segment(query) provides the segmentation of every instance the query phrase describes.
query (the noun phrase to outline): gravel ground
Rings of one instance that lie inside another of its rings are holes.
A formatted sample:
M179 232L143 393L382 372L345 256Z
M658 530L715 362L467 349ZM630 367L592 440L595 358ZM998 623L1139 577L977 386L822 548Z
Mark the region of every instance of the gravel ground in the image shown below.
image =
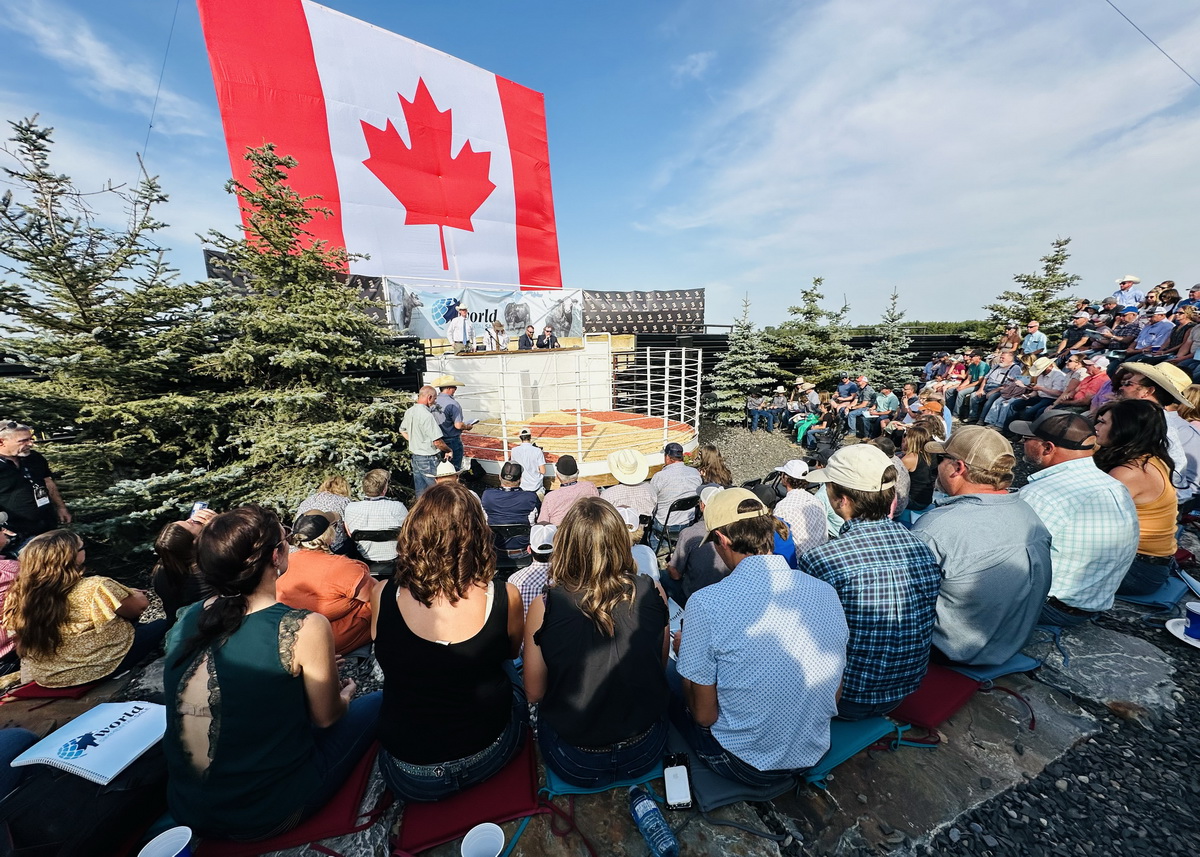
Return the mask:
M719 449L733 476L735 486L751 479L765 477L776 467L791 459L804 457L806 450L791 441L789 434L779 431L769 433L761 430L753 433L740 426L724 426L702 421L699 433L700 443L712 443Z

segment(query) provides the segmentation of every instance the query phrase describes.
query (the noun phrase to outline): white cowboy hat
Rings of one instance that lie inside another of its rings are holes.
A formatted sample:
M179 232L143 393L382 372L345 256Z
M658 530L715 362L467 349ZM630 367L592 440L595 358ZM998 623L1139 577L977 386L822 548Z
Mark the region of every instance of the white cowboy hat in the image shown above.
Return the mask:
M1140 278L1136 276L1132 275L1127 275L1122 278L1116 281L1118 285L1125 282L1129 282L1133 284L1140 284Z
M646 458L640 451L632 449L626 449L610 453L606 458L610 473L622 484L631 485L638 485L645 481L649 472L649 466Z

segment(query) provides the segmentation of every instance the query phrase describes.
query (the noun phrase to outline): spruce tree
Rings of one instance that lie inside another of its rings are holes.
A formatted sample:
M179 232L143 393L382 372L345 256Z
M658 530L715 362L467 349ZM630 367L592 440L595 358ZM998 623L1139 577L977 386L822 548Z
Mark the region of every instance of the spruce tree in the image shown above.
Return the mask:
M307 226L315 216L330 216L314 197L301 197L286 181L297 162L268 144L244 155L252 166L247 185L232 179L225 188L239 198L246 236L234 239L210 230L207 243L228 256L229 267L244 274L245 291L229 290L213 303L212 335L222 347L194 363L194 372L224 387L210 404L223 438L216 471L243 473L229 500L254 500L288 507L312 490L329 469L350 475L370 466L400 467L398 426L412 397L384 389L372 376L402 372L409 356L392 345L389 330L371 315L380 308L346 285L344 273L351 259L344 250L314 239Z
M1042 268L1040 273L1017 274L1013 278L1019 288L1003 291L994 302L984 307L989 313L987 320L993 336L999 336L1008 321L1013 320L1023 327L1029 321L1038 321L1048 335L1067 323L1072 307L1077 299L1066 292L1075 287L1080 280L1078 275L1066 273L1064 269L1069 256L1067 249L1071 239L1067 237L1053 240L1050 254L1041 258Z
M911 348L912 340L905 322L905 313L898 308L898 293L894 291L877 327L878 337L870 347L859 352L856 360L859 371L866 375L876 390L889 383L896 390L902 389L903 384L913 381L916 373L911 364Z
M209 433L207 421L194 415L205 406L194 398L188 363L208 347L201 325L211 284L180 284L154 238L164 225L154 213L167 199L156 179L144 174L134 189L107 184L89 194L79 190L70 178L52 170L53 129L39 125L36 116L13 123L4 172L14 188L0 197L0 303L7 314L0 317L0 349L11 363L25 365L33 377L10 377L0 385L0 414L26 422L39 433L71 437L74 442L53 444L47 451L60 475L59 483L78 520L102 520L116 529L146 510L115 501L106 492L113 484L176 465L179 450L198 442L189 432ZM108 226L97 208L123 208L125 225Z
M846 341L848 337L846 318L849 312L848 303L835 311L823 308L824 295L821 291L824 278L813 278L811 286L801 290L801 305L789 307L788 312L792 317L773 329L767 330L767 340L773 354L782 360L799 363L799 374L807 381L819 385L836 377L838 372L849 369L854 356Z
M744 420L746 399L749 394L762 391L777 383L780 371L779 367L767 358L762 335L754 327L749 318L750 301L744 298L742 315L735 321L728 342L728 349L714 368L708 380L712 390L712 398L707 407L710 418L720 424L739 424Z

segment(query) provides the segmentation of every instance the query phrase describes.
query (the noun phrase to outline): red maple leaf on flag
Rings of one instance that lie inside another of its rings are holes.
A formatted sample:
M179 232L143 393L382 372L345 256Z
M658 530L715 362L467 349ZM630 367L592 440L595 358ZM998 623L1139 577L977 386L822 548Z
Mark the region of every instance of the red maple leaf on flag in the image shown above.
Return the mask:
M449 269L444 233L445 226L474 231L471 218L496 187L489 179L490 152L474 152L469 141L452 157L452 110L439 111L423 80L419 78L414 99L410 102L398 93L412 145L406 145L389 118L383 130L361 120L363 131L371 156L363 163L406 208L406 225L429 224L438 225L444 271Z

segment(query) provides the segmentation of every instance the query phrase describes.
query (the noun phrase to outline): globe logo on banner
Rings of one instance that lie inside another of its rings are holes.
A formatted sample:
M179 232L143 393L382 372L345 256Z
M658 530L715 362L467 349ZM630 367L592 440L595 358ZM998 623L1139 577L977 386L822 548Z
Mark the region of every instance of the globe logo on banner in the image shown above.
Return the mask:
M438 298L431 303L431 314L433 318L439 319L443 322L448 322L457 315L457 307L460 302L457 298L448 298Z

